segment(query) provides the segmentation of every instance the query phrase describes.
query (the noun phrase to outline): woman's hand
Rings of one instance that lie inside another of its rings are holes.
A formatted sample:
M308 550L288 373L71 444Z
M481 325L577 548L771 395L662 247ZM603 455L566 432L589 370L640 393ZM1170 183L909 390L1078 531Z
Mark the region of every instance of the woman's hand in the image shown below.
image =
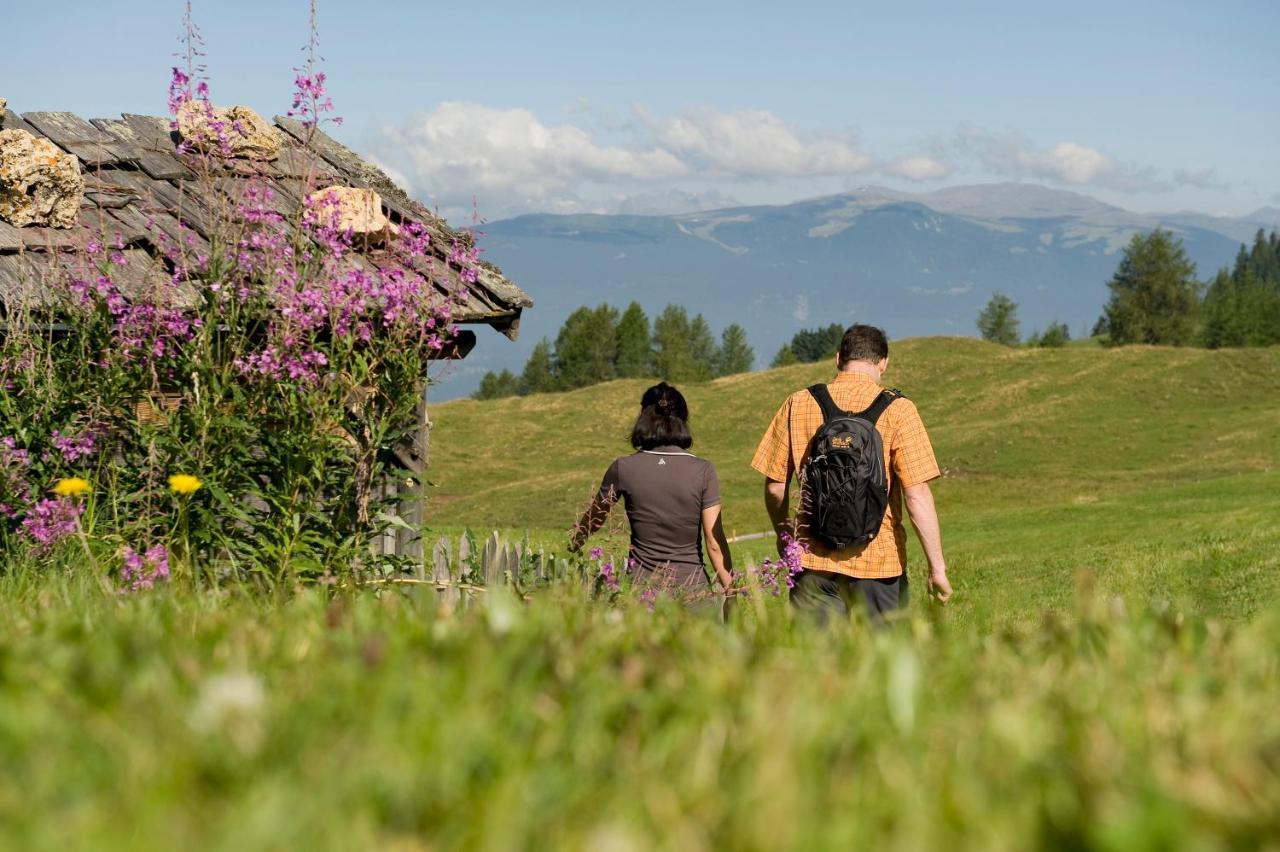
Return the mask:
M701 522L708 559L712 565L724 593L728 594L733 584L732 559L727 540L723 531L720 504L702 509Z

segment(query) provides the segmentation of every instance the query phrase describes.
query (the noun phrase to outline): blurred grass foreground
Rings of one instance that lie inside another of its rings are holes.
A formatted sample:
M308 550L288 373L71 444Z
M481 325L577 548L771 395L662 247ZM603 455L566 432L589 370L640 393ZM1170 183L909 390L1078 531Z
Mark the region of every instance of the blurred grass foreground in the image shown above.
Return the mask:
M822 634L792 623L780 598L743 602L727 627L661 603L606 606L566 584L521 601L499 586L463 608L442 607L433 589L418 586L381 594L305 590L287 600L170 586L131 598L108 598L84 576L54 579L19 572L0 578L0 763L0 847L8 849L517 849L782 849L1275 848L1280 834L1280 614L1273 608L1237 624L1181 615L1162 606L1137 610L1096 593L1085 574L1073 608L984 633L951 624L947 612L916 605L914 620L876 634L855 623Z

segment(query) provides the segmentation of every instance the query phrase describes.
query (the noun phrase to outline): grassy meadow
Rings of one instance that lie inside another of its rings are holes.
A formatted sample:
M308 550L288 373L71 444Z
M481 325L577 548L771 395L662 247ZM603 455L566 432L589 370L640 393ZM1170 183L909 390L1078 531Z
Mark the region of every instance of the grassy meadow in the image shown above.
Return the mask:
M793 623L782 600L760 595L741 600L730 625L624 599L612 605L569 583L517 598L503 589L481 592L457 608L426 587L308 587L274 596L194 585L186 576L137 596L106 596L78 563L9 565L0 583L0 849L682 849L1280 849L1280 469L1280 350L1006 350L971 340L927 339L896 343L887 379L918 402L946 473L936 489L956 598L944 609L928 604L918 583L909 621L877 634L857 622L821 633ZM643 382L620 382L565 394L434 406L431 535L495 528L554 547L624 439ZM828 376L828 367L810 364L688 387L697 451L719 465L728 527L741 534L765 529L758 477L747 465L760 433L785 393ZM752 542L739 557L764 554L770 545Z
M1176 601L1188 611L1229 618L1244 617L1276 598L1280 579L1280 349L1209 350L1148 347L1011 349L968 338L926 338L894 344L886 384L899 387L918 404L945 476L934 484L952 581L959 591L952 614L984 623L1039 616L1042 608L1070 603L1074 572L1090 569L1106 593ZM613 458L629 451L627 436L646 382L629 380L569 392L485 402L459 401L436 406L430 518L441 531L451 534L464 524L518 534L529 528L535 539L557 547ZM760 476L748 466L757 442L786 394L833 376L832 366L817 363L742 375L684 388L690 403L696 452L716 463L721 481L726 529L733 535L767 530ZM760 558L773 550L770 542L750 542L734 550L738 558Z

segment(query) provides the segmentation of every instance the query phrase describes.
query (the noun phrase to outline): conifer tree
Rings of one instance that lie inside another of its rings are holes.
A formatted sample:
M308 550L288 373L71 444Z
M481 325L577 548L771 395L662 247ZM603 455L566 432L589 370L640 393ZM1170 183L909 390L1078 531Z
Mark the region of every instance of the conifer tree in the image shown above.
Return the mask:
M479 388L473 394L473 398L479 400L487 400L513 396L517 395L520 391L520 381L510 370L504 369L499 373L487 372L482 379Z
M1196 333L1200 286L1195 277L1195 265L1189 258L1182 243L1165 230L1157 229L1146 235L1135 235L1125 250L1116 271L1108 285L1112 296L1104 309L1110 344L1115 345L1137 343L1179 345L1191 343Z
M1017 312L1018 305L1002 292L995 292L977 318L977 326L983 339L1008 346L1016 346L1020 340Z
M638 303L633 301L623 314L617 328L617 350L616 373L619 378L639 378L653 376L653 342L648 317Z
M1204 320L1202 343L1211 348L1231 346L1266 346L1280 343L1280 233L1274 232L1269 237L1261 230L1257 233L1251 250L1242 245L1232 272L1222 269L1210 285L1203 304Z
M561 389L572 389L610 380L615 377L614 370L617 348L616 334L618 317L616 310L605 303L593 309L584 306L574 311L562 326L555 343L555 364L556 386Z
M1064 346L1071 340L1068 326L1064 322L1055 321L1050 324L1043 333L1035 332L1027 341L1027 346L1047 348L1059 348Z
M804 329L794 335L790 343L790 348L800 362L812 363L834 357L840 346L845 328L836 322L825 327L813 329Z
M751 371L755 359L754 352L749 344L745 330L739 324L731 324L724 329L721 336L721 343L716 354L716 376L732 375Z
M773 368L790 366L801 362L790 345L784 345L775 355L770 365Z
M536 344L527 361L521 377L521 391L526 394L547 392L555 389L556 381L551 345L548 339L544 338Z
M683 307L675 305L667 305L654 322L654 348L655 369L657 377L670 381L684 381L694 373L692 365L692 356L690 350L690 322L686 311Z
M717 361L717 347L709 325L702 314L696 314L690 324L689 336L690 374L680 380L689 381L707 381L714 377Z

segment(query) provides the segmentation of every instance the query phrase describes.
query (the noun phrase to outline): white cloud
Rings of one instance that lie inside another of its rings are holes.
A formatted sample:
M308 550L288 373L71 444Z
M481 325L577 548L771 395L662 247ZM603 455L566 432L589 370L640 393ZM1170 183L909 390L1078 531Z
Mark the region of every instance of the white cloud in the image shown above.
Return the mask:
M1023 133L962 125L947 142L936 139L918 155L872 157L848 132L805 133L771 112L760 110L724 111L704 106L660 116L635 106L628 121L578 108L562 124L548 123L526 108L497 108L467 102L446 102L397 126L383 128L370 147L371 158L420 199L451 217L470 215L473 197L490 219L531 211L672 214L737 205L734 195L759 198L774 190L782 197L821 193L837 181L873 171L911 182L943 180L969 164L985 175L1135 193L1168 191L1178 186L1222 187L1213 169L1165 172L1120 161L1100 149L1072 139L1040 145Z
M371 149L374 157L421 198L455 210L469 207L472 196L479 196L490 215L533 210L570 212L625 208L655 212L691 211L690 200L703 195L711 207L735 203L731 197L715 189L694 194L674 184L678 181L776 180L850 174L870 168L873 159L859 150L850 138L838 134L806 137L766 111L721 112L710 108L692 108L676 116L655 117L638 107L629 126L606 128L610 141L573 123L549 125L525 108L500 109L472 103L448 102L397 127L384 127Z
M810 312L807 294L801 293L797 296L792 315L797 322L804 322L808 320Z
M728 113L704 107L686 110L681 116L656 119L640 108L636 111L641 123L651 131L658 144L692 165L718 174L749 178L840 175L864 171L872 165L872 158L858 149L851 139L835 134L805 140L778 117L767 111L750 110Z
M448 102L400 127L385 128L374 150L379 159L392 161L418 195L451 204L463 202L474 194L537 206L575 207L573 188L582 182L605 182L626 179L645 181L684 176L689 168L668 151L652 146L628 147L598 144L585 130L572 125L547 126L526 109L499 109L476 104Z
M1116 163L1112 158L1094 149L1072 142L1060 142L1042 154L1032 154L1026 155L1028 165L1042 176L1055 177L1071 184L1084 184L1092 182L1116 168Z
M957 131L953 146L958 153L974 158L984 169L993 174L1014 179L1032 178L1076 186L1089 186L1131 193L1167 192L1181 186L1201 188L1224 188L1213 169L1192 170L1177 169L1167 176L1153 167L1120 161L1096 148L1073 141L1061 141L1046 147L1038 147L1027 135L1014 131L1001 133L963 124Z
M1078 143L1066 141L1057 143L1046 149L1037 148L1029 137L1017 132L998 133L969 125L962 125L957 132L956 147L962 152L976 157L983 167L992 173L1008 177L1047 179L1075 185L1095 183L1117 171L1118 165L1114 159L1096 149Z
M924 181L945 177L951 173L951 167L939 159L928 156L911 156L895 159L884 166L883 170L886 174L903 178L913 181Z

